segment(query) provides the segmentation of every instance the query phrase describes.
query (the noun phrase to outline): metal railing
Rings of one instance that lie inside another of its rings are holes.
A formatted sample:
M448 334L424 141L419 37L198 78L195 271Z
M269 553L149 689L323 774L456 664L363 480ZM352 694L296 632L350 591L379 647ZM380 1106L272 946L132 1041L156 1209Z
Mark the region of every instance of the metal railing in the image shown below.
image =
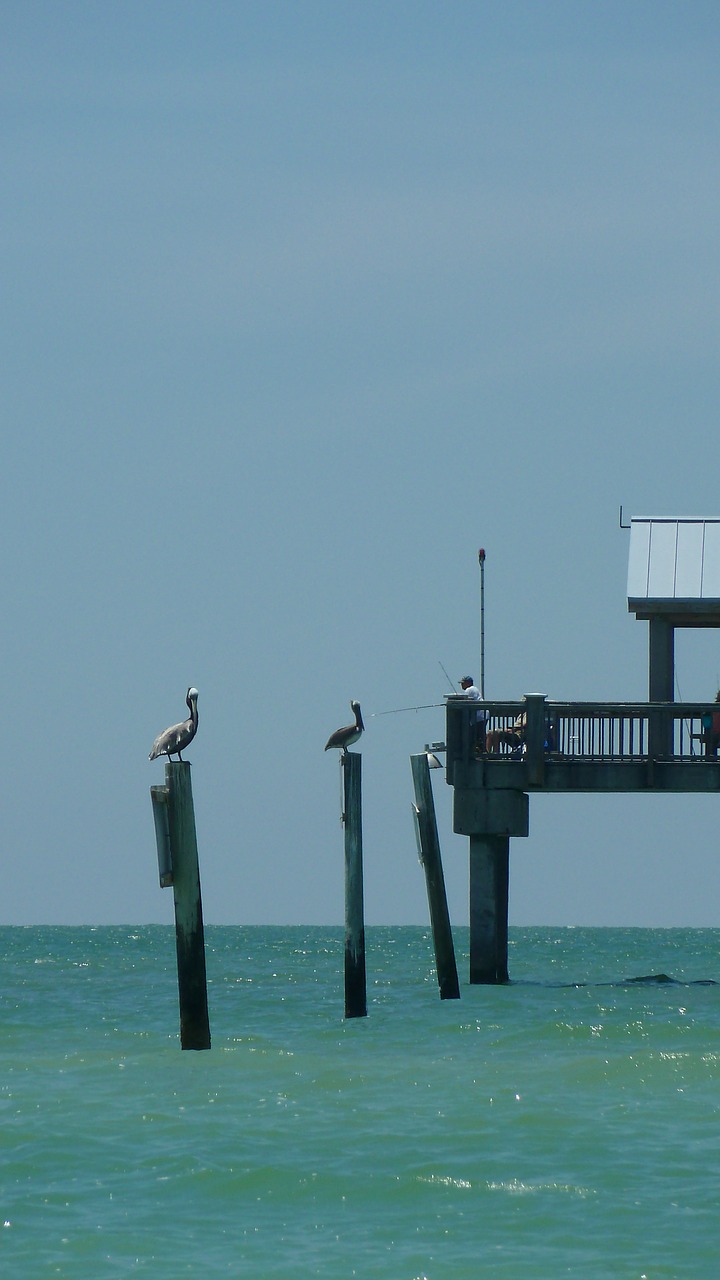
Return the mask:
M477 757L527 762L529 757L598 762L637 762L655 759L667 761L717 760L720 743L720 708L719 704L550 702L540 695L529 695L520 702L465 702L459 698L447 700L447 737L448 759L470 760Z

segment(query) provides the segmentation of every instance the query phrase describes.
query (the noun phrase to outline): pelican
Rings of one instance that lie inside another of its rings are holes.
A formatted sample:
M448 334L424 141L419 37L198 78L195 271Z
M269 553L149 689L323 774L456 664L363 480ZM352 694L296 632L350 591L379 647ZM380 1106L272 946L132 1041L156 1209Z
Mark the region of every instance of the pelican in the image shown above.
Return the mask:
M347 753L347 749L359 739L364 729L359 702L353 700L350 705L355 717L355 723L339 729L332 733L324 749L338 748L342 750L343 756Z
M188 688L186 702L190 712L190 717L186 720L168 728L158 736L153 745L148 759L153 760L161 755L166 754L169 761L172 754L177 753L178 760L182 761L181 750L186 748L195 736L198 725L198 715L197 708L198 690L194 688Z

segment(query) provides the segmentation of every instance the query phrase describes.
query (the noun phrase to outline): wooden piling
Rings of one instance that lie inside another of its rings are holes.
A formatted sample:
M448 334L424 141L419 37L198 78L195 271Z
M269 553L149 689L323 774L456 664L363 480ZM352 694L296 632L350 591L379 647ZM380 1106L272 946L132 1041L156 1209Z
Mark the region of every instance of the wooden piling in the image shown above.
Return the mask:
M438 981L441 999L454 999L460 997L459 983L446 892L429 765L426 753L411 756L411 766L414 785L419 851L425 875Z
M210 1049L210 1041L202 907L195 822L191 783L191 767L188 761L168 762L165 768L169 836L171 848L177 955L181 1049Z
M470 983L475 984L500 984L508 981L508 897L509 873L509 837L504 835L470 835Z
M364 915L362 835L361 774L362 756L358 753L346 752L340 757L343 776L343 807L345 866L345 1018L367 1016Z

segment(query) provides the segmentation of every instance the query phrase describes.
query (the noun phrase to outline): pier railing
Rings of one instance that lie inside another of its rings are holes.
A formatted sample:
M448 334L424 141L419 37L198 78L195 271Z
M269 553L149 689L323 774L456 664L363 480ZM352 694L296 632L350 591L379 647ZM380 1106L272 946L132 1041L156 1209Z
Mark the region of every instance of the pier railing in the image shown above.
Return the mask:
M531 785L541 785L548 763L615 765L658 762L685 764L700 762L720 763L717 758L720 738L720 706L716 703L610 703L549 701L541 695L527 695L522 701L504 702L492 701L468 702L456 697L447 699L447 754L448 782L452 782L454 765L480 761L503 762L507 768L522 765Z

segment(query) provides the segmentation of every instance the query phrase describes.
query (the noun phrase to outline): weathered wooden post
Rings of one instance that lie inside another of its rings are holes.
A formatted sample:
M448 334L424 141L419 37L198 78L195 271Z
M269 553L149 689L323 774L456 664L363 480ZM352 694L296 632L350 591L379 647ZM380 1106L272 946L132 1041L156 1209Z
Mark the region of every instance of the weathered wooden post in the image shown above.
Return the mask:
M189 761L167 761L165 768L166 787L151 787L151 794L155 822L161 887L172 884L174 894L181 1044L182 1049L210 1049L210 1042L203 923L196 832L191 783L191 767Z
M415 807L419 852L425 875L438 981L441 999L454 999L460 997L458 976L447 899L427 753L410 756L415 796Z
M343 812L345 864L345 1018L367 1016L364 914L361 786L361 754L345 751L341 756L341 766L343 773Z

